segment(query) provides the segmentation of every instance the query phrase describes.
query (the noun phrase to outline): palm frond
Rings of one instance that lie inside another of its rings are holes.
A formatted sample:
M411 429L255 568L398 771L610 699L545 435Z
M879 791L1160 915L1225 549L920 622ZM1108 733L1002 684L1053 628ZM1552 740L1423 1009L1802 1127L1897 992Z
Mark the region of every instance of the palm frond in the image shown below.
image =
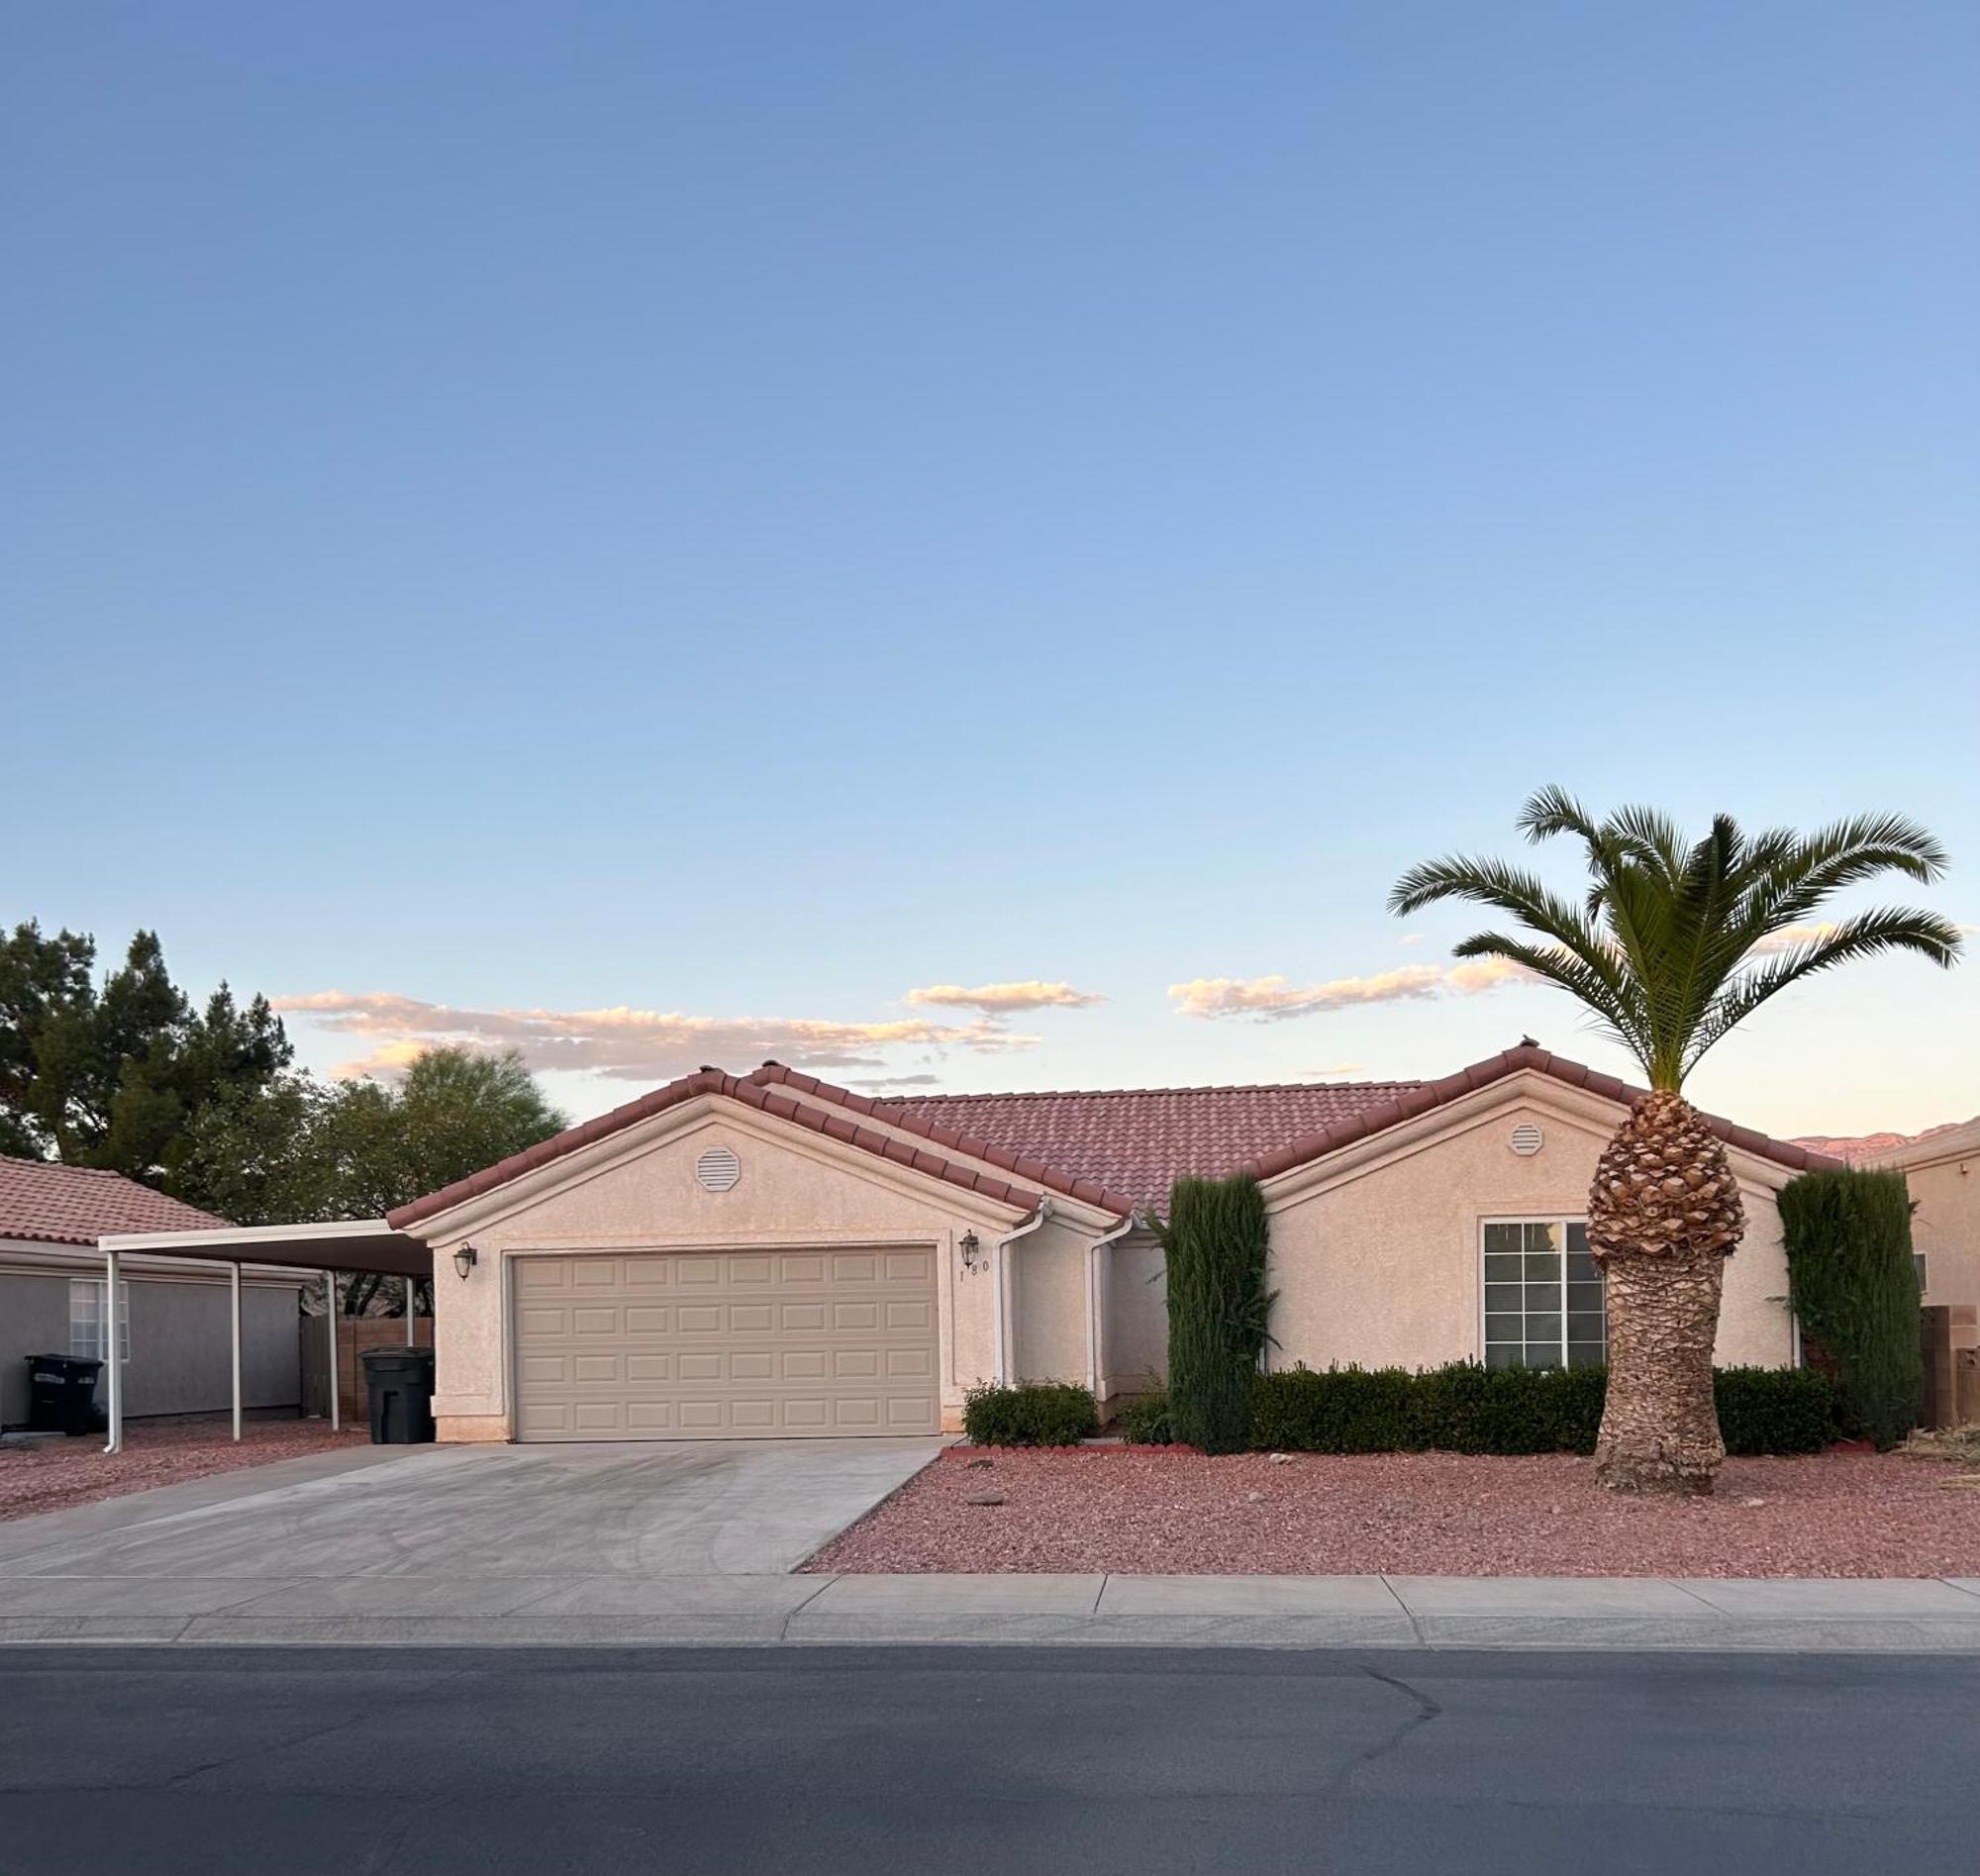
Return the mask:
M1821 926L1815 917L1835 893L1889 871L1930 883L1946 868L1945 850L1929 831L1901 815L1864 815L1841 820L1805 837L1778 827L1748 838L1731 816L1716 816L1703 839L1689 844L1673 820L1654 809L1628 806L1599 823L1564 787L1538 789L1523 807L1518 825L1530 842L1571 834L1583 846L1591 884L1578 908L1531 874L1496 859L1451 855L1414 867L1397 882L1388 905L1401 916L1450 898L1488 906L1517 920L1531 938L1487 931L1454 947L1456 956L1502 956L1575 996L1641 1064L1653 1087L1675 1090L1702 1055L1747 1015L1792 983L1842 962L1884 951L1912 950L1946 966L1959 955L1959 932L1935 913L1887 909ZM1805 940L1768 957L1769 943L1807 924L1814 928Z

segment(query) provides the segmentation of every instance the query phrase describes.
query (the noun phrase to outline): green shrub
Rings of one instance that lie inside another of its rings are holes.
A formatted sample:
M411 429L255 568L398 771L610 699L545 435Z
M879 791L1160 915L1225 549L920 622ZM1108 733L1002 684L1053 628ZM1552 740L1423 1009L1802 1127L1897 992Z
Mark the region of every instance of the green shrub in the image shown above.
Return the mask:
M1256 1367L1267 1340L1272 1296L1265 1288L1268 1234L1265 1202L1255 1179L1242 1175L1224 1180L1181 1178L1172 1189L1169 1221L1157 1228L1165 1254L1171 1422L1175 1438L1215 1454L1244 1449Z
M1606 1395L1607 1370L1602 1367L1490 1369L1465 1361L1423 1372L1335 1368L1320 1372L1300 1367L1256 1377L1251 1422L1252 1444L1258 1449L1353 1453L1436 1450L1477 1454L1592 1453ZM1830 1388L1822 1376L1790 1370L1742 1368L1718 1371L1715 1387L1729 1449L1739 1454L1819 1451L1832 1435Z
M1124 1440L1130 1444L1152 1445L1171 1445L1175 1440L1169 1398L1166 1389L1146 1393L1131 1402L1120 1414L1119 1423Z
M1094 1396L1088 1388L1071 1384L1041 1383L1017 1386L985 1385L966 1392L963 1418L965 1434L974 1444L1014 1446L1069 1446L1098 1433L1098 1417Z
M1828 1376L1813 1369L1789 1370L1754 1367L1733 1367L1716 1370L1715 1391L1719 1422L1728 1452L1734 1455L1795 1454L1820 1452L1837 1435L1835 1388Z
M1906 1438L1921 1417L1924 1378L1919 1326L1920 1299L1911 1236L1911 1201L1902 1172L1840 1170L1803 1174L1781 1191L1778 1202L1786 1240L1792 1304L1816 1363L1834 1370L1837 1419L1845 1434L1870 1437L1881 1451Z

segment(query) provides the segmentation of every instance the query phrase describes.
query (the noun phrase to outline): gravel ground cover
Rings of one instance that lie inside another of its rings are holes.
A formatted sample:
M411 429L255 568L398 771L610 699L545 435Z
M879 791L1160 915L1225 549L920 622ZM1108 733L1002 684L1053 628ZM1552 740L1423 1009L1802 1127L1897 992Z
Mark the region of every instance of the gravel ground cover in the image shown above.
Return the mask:
M1807 1577L1980 1575L1980 1473L1931 1459L1839 1450L1813 1457L1729 1459L1712 1500L1633 1500L1598 1488L1590 1459L1563 1455L1511 1458L1445 1454L1231 1456L1120 1447L985 1451L955 1446L806 1563L807 1571L918 1573L990 1572Z
M346 1429L333 1435L326 1422L289 1419L248 1420L239 1445L231 1437L231 1419L223 1413L125 1425L125 1451L106 1455L101 1434L33 1443L0 1442L0 1520L22 1517L364 1441L368 1432Z

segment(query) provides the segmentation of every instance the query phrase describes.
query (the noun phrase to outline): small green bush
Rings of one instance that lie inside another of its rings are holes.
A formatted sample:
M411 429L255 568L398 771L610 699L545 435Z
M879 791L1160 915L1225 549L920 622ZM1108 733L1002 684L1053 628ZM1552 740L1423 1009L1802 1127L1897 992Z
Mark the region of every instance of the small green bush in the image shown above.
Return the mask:
M1814 1369L1786 1370L1757 1367L1732 1367L1715 1372L1715 1390L1719 1422L1728 1453L1735 1455L1798 1454L1820 1452L1837 1436L1836 1389L1828 1376Z
M1161 1389L1140 1396L1124 1408L1118 1419L1124 1440L1129 1444L1151 1445L1169 1445L1176 1442L1167 1390Z
M1321 1372L1298 1367L1257 1377L1251 1419L1252 1444L1258 1449L1352 1453L1435 1450L1497 1455L1594 1451L1606 1392L1607 1370L1601 1367L1489 1369L1467 1361L1430 1370L1336 1368ZM1832 1438L1832 1391L1824 1377L1804 1371L1740 1368L1717 1371L1716 1390L1728 1449L1739 1454L1813 1452Z
M966 1392L963 1419L965 1433L974 1444L1013 1446L1069 1446L1098 1433L1098 1416L1094 1396L1088 1388L1071 1384L1041 1383L1016 1386L985 1385Z
M1870 1437L1881 1451L1902 1442L1922 1418L1924 1373L1919 1328L1920 1296L1913 1253L1910 1195L1903 1172L1840 1170L1806 1173L1781 1190L1778 1201L1787 1253L1792 1306L1801 1323L1814 1361L1832 1369L1837 1386L1837 1417L1844 1433Z

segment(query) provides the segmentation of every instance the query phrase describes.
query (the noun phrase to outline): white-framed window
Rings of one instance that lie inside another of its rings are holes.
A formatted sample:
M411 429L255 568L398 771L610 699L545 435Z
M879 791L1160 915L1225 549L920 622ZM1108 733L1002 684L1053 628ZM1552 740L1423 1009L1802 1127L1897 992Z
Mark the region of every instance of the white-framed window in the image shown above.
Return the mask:
M104 1360L105 1281L100 1279L71 1279L69 1289L70 1355ZM131 1350L130 1285L120 1281L118 1296L118 1351L120 1361L129 1362Z
M1919 1291L1922 1299L1929 1289L1929 1271L1928 1254L1923 1252L1914 1252L1915 1269Z
M1603 1276L1589 1249L1584 1220L1559 1218L1486 1221L1482 1227L1484 1356L1488 1367L1601 1365L1606 1359L1606 1308Z

